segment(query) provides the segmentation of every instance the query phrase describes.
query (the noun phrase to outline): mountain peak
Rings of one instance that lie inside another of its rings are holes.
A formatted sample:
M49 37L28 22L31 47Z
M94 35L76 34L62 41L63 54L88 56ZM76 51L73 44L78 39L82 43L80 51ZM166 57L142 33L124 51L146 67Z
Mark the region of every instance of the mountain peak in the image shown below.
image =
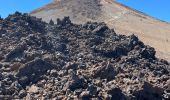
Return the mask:
M35 10L31 12L31 15L34 16L41 18L45 21L48 22L52 19L55 23L57 18L61 18L60 19L64 18L64 16L69 16L73 23L81 24L85 23L89 21L94 22L105 22L110 28L114 28L117 33L126 34L124 35L134 34L138 36L145 43L154 47L157 51L157 55L162 58L166 59L170 61L170 42L169 44L170 38L170 24L161 21L147 15L143 13L130 8L113 0L54 0L53 2L47 5Z

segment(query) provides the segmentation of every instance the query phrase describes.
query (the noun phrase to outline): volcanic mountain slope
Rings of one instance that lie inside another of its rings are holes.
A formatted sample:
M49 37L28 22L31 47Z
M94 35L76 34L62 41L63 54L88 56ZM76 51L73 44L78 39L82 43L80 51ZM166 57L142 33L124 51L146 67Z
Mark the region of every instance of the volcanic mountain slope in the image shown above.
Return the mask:
M44 100L97 100L169 100L170 96L170 66L167 61L158 59L155 55L155 49L146 45L134 35L127 36L116 34L114 30L109 28L103 23L90 22L78 25L72 23L68 16L62 20L58 20L56 25L52 21L48 24L35 17L28 16L28 14L23 14L16 12L15 14L11 15L4 19L0 19L0 100L35 100L39 99Z
M158 20L148 16L140 12L131 9L123 5L111 0L56 0L51 3L43 7L38 9L31 12L31 15L41 18L45 21L48 22L52 19L56 22L56 18L63 18L63 16L70 16L70 18L73 22L74 23L84 23L88 21L90 21L105 22L109 27L114 28L117 33L126 34L136 34L140 39L144 41L144 43L152 46L156 49L158 57L164 58L170 61L170 24Z

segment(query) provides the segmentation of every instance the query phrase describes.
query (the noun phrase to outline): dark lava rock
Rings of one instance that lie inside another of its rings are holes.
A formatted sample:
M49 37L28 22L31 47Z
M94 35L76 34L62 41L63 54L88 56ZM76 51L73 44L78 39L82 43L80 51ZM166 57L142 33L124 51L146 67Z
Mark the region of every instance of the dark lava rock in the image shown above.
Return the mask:
M106 36L105 31L109 30L109 28L105 25L101 25L99 26L91 32L94 34L100 36Z
M10 61L15 58L23 55L25 49L27 48L25 44L21 44L23 45L19 45L11 51L6 55L6 61Z
M20 91L18 96L21 98L27 97L26 96L27 94L25 90L22 90Z
M109 93L107 94L111 94L111 100L126 100L125 96L120 89L121 88L113 88L107 92Z
M46 99L68 99L79 100L77 99L92 100L96 99L99 100L169 100L170 98L169 93L170 87L170 64L165 60L159 59L155 56L156 52L154 48L147 46L134 35L127 36L123 35L119 35L115 33L114 29L109 29L105 23L88 22L83 25L80 25L72 23L68 16L61 19L57 19L57 24L54 24L52 20L48 23L43 22L40 18L38 18L17 12L4 19L0 19L0 99L7 99L11 100L16 99Z
M36 59L32 61L27 63L21 67L16 75L18 78L19 76L19 83L24 86L24 85L28 85L30 83L34 83L38 81L45 72L46 74L46 71L52 68L52 65L49 63L39 58L36 58Z
M147 58L147 59L151 58L155 59L155 56L156 52L154 48L147 46L146 48L142 49L141 53L142 57Z
M109 81L114 79L117 73L114 68L113 66L108 63L108 64L100 67L99 66L97 70L94 70L94 75L93 76L94 78L98 78L99 77L101 79L107 79Z
M137 96L135 97L140 100L141 99L151 100L149 99L157 100L161 100L163 98L162 95L164 92L165 91L161 88L152 86L152 85L146 82L145 82L143 86L143 90L139 91L133 95Z
M72 75L69 80L70 80L68 84L69 84L68 88L72 91L77 90L75 89L85 88L85 84L86 85L84 78L83 80L83 77L80 77L76 75Z
M54 25L54 23L52 19L51 19L49 23L50 25Z

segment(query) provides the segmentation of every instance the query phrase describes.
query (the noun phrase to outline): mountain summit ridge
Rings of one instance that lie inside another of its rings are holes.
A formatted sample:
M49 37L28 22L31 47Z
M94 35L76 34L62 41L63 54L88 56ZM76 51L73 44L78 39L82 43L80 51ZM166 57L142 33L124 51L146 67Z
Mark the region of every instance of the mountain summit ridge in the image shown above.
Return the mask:
M170 42L169 44L170 38L170 24L156 19L143 13L139 11L137 11L126 6L115 1L109 0L54 0L53 2L35 10L30 13L30 15L35 16L39 18L41 18L48 23L51 19L56 22L57 17L58 18L62 18L65 16L69 16L73 23L80 24L85 23L89 21L94 22L105 22L110 28L114 28L117 33L120 33L126 35L134 34L138 36L144 43L152 46L156 49L158 57L166 59L170 61Z

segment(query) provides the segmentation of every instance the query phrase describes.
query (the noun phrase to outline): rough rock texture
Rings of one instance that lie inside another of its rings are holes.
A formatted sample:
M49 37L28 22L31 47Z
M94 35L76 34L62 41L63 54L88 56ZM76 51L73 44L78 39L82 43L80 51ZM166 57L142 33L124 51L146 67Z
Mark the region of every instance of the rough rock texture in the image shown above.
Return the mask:
M54 24L51 20L50 24L44 22L40 19L16 12L16 13L0 20L0 99L40 99L44 100L51 99L57 100L68 99L80 99L119 100L155 100L170 99L170 66L168 62L164 60L156 58L154 48L146 45L139 40L137 36L133 35L128 36L116 34L113 29L109 29L104 23L88 22L83 25L72 24L68 16L61 20L57 19L58 23Z
M61 19L65 16L70 16L70 18L73 23L82 24L86 23L87 21L98 22L105 22L110 28L114 28L115 32L120 34L127 35L134 34L138 36L144 43L154 47L157 52L156 56L160 58L164 58L170 62L170 23L164 22L149 16L139 11L137 11L117 2L119 2L122 0L52 0L54 1L44 6L34 10L30 13L30 15L35 16L39 18L42 18L42 20L48 22L52 19L55 23L57 18ZM160 13L162 12L157 12Z

